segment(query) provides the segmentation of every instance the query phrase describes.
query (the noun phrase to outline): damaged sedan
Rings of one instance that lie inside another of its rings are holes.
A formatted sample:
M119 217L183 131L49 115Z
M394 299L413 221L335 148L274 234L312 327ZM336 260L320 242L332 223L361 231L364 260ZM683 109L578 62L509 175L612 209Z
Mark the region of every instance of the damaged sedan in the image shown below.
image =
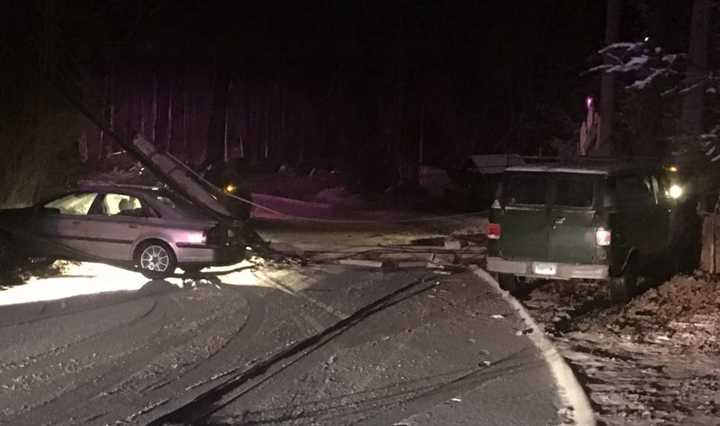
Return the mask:
M102 262L136 269L148 278L157 279L173 275L177 266L187 273L194 273L207 266L233 264L243 259L247 247L242 237L243 223L238 221L219 221L178 194L163 188L126 185L97 185L77 188L27 208L0 210L0 268L7 268L23 257L35 257Z

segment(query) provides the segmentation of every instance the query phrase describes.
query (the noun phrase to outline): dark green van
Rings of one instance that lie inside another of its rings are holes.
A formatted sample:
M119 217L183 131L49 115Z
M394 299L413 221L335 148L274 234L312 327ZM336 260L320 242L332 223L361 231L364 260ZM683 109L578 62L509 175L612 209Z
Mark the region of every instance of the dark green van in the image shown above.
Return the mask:
M487 270L496 274L503 289L514 291L522 280L517 278L559 279L564 280L581 279L607 282L610 298L617 301L627 299L636 289L638 273L657 266L658 259L666 259L675 240L672 234L673 206L667 174L662 167L646 166L636 162L586 161L581 162L517 166L506 169L495 201L492 206L487 233L489 242L488 249Z

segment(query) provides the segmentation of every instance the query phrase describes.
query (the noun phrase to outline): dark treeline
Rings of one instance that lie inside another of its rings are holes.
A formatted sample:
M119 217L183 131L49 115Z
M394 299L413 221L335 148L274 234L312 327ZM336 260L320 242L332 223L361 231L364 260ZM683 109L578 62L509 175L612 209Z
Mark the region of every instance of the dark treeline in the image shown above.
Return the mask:
M358 176L379 177L388 182L401 178L412 179L418 163L446 165L469 153L517 152L530 154L553 151L553 140L575 140L576 125L582 118L583 96L597 90L596 77L580 78L603 39L604 3L590 0L519 2L392 1L320 2L249 2L36 0L4 3L8 30L2 43L3 113L7 117L52 117L73 113L43 81L45 75L67 88L121 135L137 130L193 164L229 156L242 156L250 162L284 163L343 168ZM65 117L41 131L37 121L2 119L1 144L14 147L18 158L56 146L75 150L79 139L86 143L91 162L114 148L105 134L82 119ZM22 150L16 142L19 136L6 136L10 130L23 136Z

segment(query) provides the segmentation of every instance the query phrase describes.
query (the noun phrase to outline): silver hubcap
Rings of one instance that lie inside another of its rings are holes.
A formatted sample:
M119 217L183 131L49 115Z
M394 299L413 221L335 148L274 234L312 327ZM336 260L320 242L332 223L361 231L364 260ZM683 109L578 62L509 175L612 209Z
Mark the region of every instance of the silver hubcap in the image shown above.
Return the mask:
M150 245L142 251L140 258L140 265L142 269L151 271L164 272L168 269L170 262L170 257L167 251L164 247L157 245Z

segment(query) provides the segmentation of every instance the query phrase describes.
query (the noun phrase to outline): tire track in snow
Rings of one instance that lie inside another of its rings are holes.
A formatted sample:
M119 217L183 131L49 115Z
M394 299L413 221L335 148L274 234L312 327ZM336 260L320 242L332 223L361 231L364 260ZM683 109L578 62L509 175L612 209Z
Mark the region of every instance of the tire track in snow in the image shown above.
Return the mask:
M247 303L249 311L245 322L223 347L206 358L184 370L168 376L135 394L130 393L127 397L133 397L138 401L136 407L158 403L152 408L158 408L166 404L179 393L206 386L215 381L220 380L246 367L247 365L237 366L238 360L247 350L248 346L256 344L253 338L265 322L267 301L253 289L244 287L222 286L227 290L231 290L238 293ZM137 417L153 410L142 410L142 414L135 409L130 409L127 405L121 410L110 410L91 416L90 424L119 424L139 422ZM88 403L88 410L78 406L76 410L80 416L87 417L89 410L95 409L92 404ZM225 312L223 318L229 322L237 321L237 317L231 312Z
M173 294L156 296L157 306L151 314L129 327L118 327L112 332L102 334L64 353L64 359L73 359L77 357L84 360L68 371L51 371L50 381L41 380L40 387L35 386L27 396L30 402L12 414L15 418L32 410L30 417L37 424L43 421L55 421L58 412L64 412L79 401L86 401L113 384L127 378L127 372L144 368L146 359L153 358L167 350L180 346L185 342L204 332L208 325L212 327L225 313L213 311L214 315L194 319L188 327L186 317L187 309L171 297ZM191 306L196 303L185 294L184 303ZM101 356L88 355L99 349L103 350ZM126 347L128 342L139 342L130 347ZM36 398L38 392L45 398ZM48 362L49 367L58 367ZM237 299L231 298L231 302Z
M421 277L378 299L360 308L346 318L338 321L321 332L299 341L287 348L279 351L244 371L234 374L225 381L202 393L186 403L146 423L152 426L159 426L167 424L193 424L201 421L230 403L235 401L279 372L288 368L365 319L398 303L435 287L434 283L427 284L426 277Z
M76 296L66 299L24 304L0 306L0 330L7 328L29 325L45 320L52 319L56 320L68 316L79 314L88 314L95 311L110 307L133 303L139 300L156 297L158 293L150 293L142 289L135 291L122 291ZM182 290L169 284L163 295Z
M20 360L7 362L0 365L0 382L4 382L6 373L19 368L27 368L51 356L56 356L77 345L89 342L100 337L106 333L112 332L122 327L131 326L137 322L142 320L153 312L157 305L154 299L150 304L149 308L138 316L129 320L131 321L119 323L108 329L97 333L90 334L86 336L58 346L53 345L51 349L26 356L26 357Z

